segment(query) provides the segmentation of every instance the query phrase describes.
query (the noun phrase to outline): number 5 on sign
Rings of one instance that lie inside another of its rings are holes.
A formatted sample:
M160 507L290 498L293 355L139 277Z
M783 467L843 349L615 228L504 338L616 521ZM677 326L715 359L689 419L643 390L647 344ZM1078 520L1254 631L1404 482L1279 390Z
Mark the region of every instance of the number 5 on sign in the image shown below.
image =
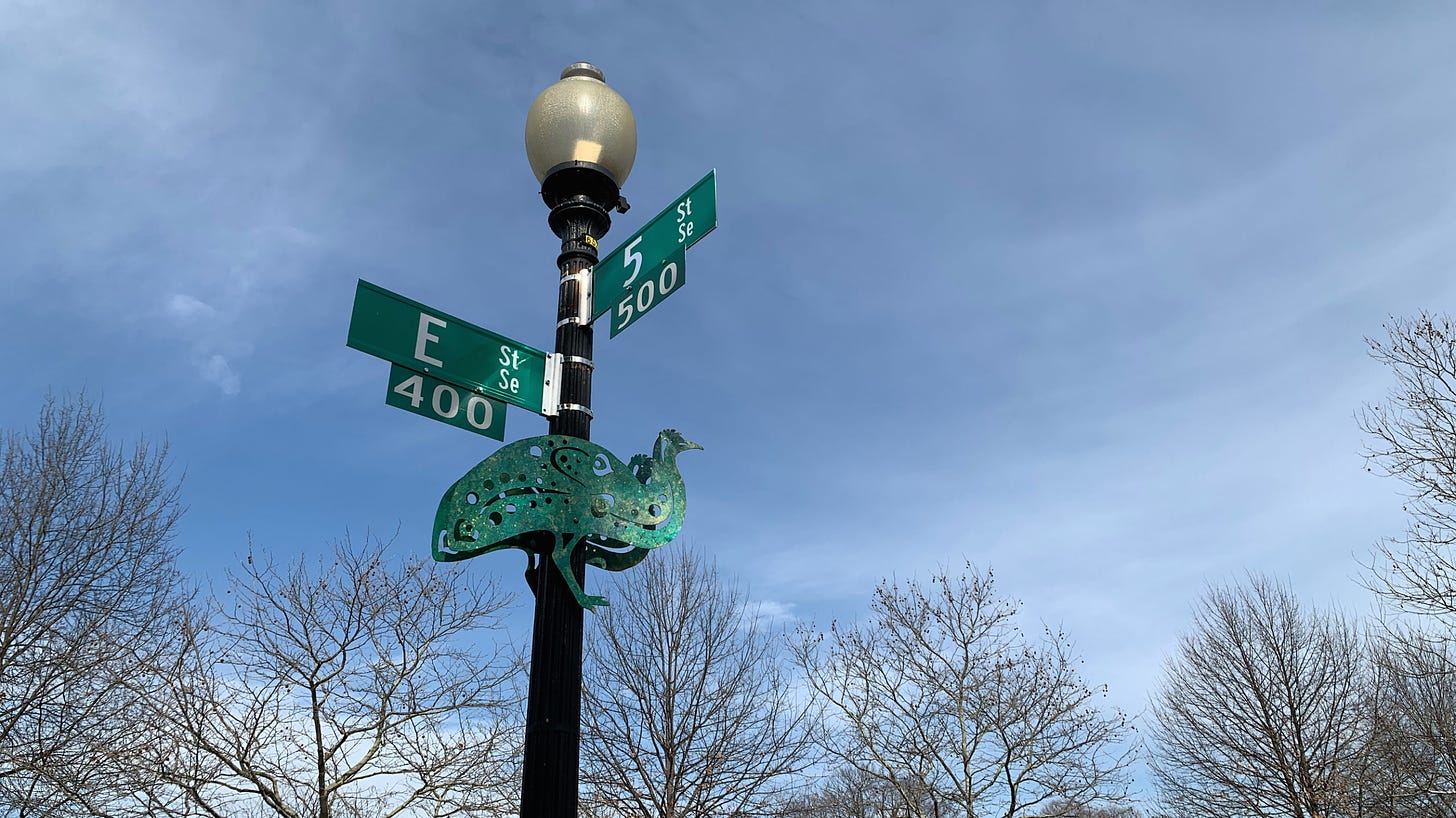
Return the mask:
M685 249L679 246L656 270L642 267L640 254L635 257L629 244L623 259L629 265L628 276L611 315L610 337L615 337L668 296L680 289L685 279ZM637 269L630 269L634 263Z

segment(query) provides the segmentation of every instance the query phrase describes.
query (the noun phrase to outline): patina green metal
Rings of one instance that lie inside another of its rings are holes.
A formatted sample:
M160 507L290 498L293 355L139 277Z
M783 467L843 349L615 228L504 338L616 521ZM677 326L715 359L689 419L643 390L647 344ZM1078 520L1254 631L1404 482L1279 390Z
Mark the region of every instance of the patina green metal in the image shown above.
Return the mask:
M652 455L635 454L627 465L604 448L584 439L560 435L532 437L502 447L462 476L444 495L436 512L432 552L437 561L454 561L512 547L540 555L547 553L584 609L608 604L604 597L585 594L570 568L573 552L581 547L586 564L621 572L639 563L650 550L673 540L681 529L686 504L685 491L675 460L681 451L702 448L671 429L659 433Z

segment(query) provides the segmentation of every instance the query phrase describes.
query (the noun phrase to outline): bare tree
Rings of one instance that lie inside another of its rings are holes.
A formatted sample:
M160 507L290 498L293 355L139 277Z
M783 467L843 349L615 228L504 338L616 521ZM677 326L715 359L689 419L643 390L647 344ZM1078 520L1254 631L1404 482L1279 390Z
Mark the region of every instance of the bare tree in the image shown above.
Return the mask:
M1449 643L1429 640L1408 632L1393 640L1382 640L1374 644L1375 680L1367 706L1372 722L1362 776L1362 810L1365 815L1419 818L1456 818L1456 677L1445 669L1456 665Z
M1087 807L1064 801L1058 801L1048 805L1046 809L1038 814L1038 818L1042 816L1061 816L1065 818L1141 818L1141 813L1134 807L1129 806L1111 807Z
M584 810L594 815L639 818L707 818L711 816L767 814L815 758L815 715L796 693L780 659L781 636L757 614L739 587L724 580L697 550L678 548L654 556L619 580L609 608L599 611L585 651L582 768Z
M1379 542L1367 576L1367 585L1404 612L1423 616L1423 624L1386 626L1375 654L1379 682L1371 709L1378 715L1371 744L1373 789L1388 791L1391 814L1456 817L1456 728L1451 714L1456 711L1456 536L1456 327L1449 318L1423 312L1413 319L1393 319L1385 325L1386 340L1367 339L1372 357L1388 366L1397 381L1383 403L1367 405L1356 415L1361 429L1371 437L1366 449L1367 469L1398 478L1409 490L1404 508L1409 517L1405 534Z
M1123 713L1102 713L1094 701L1106 690L1085 685L1075 668L1079 662L1066 635L1046 629L1041 640L1027 640L1015 623L1016 605L996 594L992 575L967 566L969 573L955 578L942 570L928 584L882 582L873 595L870 619L857 627L833 626L827 634L803 631L795 652L808 684L836 716L841 728L826 747L837 760L894 789L907 816L1027 816L1060 802L1071 804L1116 803L1126 798L1132 750L1121 745L1133 730Z
M797 793L783 804L776 813L783 818L899 818L915 811L905 805L902 795L887 782L854 767L840 767L833 774L826 777L811 791ZM922 809L928 808L928 804L921 804Z
M1450 319L1423 313L1414 319L1394 319L1385 326L1389 337L1384 341L1367 339L1372 357L1389 366L1396 380L1384 403L1365 406L1357 415L1360 428L1372 438L1366 449L1368 468L1399 478L1411 491L1405 507L1411 519L1406 534L1377 545L1376 564L1372 566L1371 588L1406 610L1439 618L1445 639L1456 629L1456 454L1456 328Z
M1245 585L1210 588L1195 610L1192 631L1181 638L1178 652L1168 660L1152 709L1153 774L1172 813L1191 818L1287 817L1322 818L1347 814L1357 799L1367 727L1364 697L1370 683L1357 627L1336 611L1305 611L1286 585L1252 574Z
M331 818L508 814L515 806L517 732L519 649L500 638L499 617L508 600L492 584L424 560L391 560L382 542L355 545L346 537L317 565L300 558L283 565L250 551L206 616L189 624L190 643L165 674L172 684L157 709L169 733L157 752L140 755L186 801L178 811L211 816L254 815Z
M0 805L20 815L121 815L139 807L130 796L142 784L126 777L117 762L139 751L144 737L134 726L140 703L151 687L143 669L170 644L179 580L174 565L173 529L180 513L177 484L170 476L166 448L138 442L129 450L108 441L103 411L83 395L75 399L47 398L33 430L0 432L0 736Z

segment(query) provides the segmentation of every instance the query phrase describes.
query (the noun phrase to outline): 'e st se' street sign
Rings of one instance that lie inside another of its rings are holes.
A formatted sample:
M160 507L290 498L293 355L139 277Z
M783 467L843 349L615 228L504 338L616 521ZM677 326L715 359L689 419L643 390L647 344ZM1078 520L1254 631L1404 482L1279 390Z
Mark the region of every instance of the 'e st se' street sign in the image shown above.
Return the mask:
M539 414L556 414L558 357L536 349L424 305L360 279L358 283L347 341L348 346L471 392L479 392ZM391 374L391 389L399 385Z

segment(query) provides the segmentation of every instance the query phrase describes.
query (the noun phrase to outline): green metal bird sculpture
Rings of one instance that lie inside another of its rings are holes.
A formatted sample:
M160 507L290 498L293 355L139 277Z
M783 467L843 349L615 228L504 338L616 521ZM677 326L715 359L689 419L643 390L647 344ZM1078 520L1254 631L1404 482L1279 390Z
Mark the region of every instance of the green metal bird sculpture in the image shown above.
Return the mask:
M681 529L686 504L685 489L675 461L681 451L702 448L671 429L659 433L652 455L634 455L629 466L602 447L583 439L559 435L532 437L504 446L463 475L444 495L436 512L432 552L437 561L455 561L506 548L517 548L532 554L549 552L552 561L584 609L608 604L604 597L585 594L570 567L574 550L583 549L584 563L617 572L638 564L650 550L673 540Z

